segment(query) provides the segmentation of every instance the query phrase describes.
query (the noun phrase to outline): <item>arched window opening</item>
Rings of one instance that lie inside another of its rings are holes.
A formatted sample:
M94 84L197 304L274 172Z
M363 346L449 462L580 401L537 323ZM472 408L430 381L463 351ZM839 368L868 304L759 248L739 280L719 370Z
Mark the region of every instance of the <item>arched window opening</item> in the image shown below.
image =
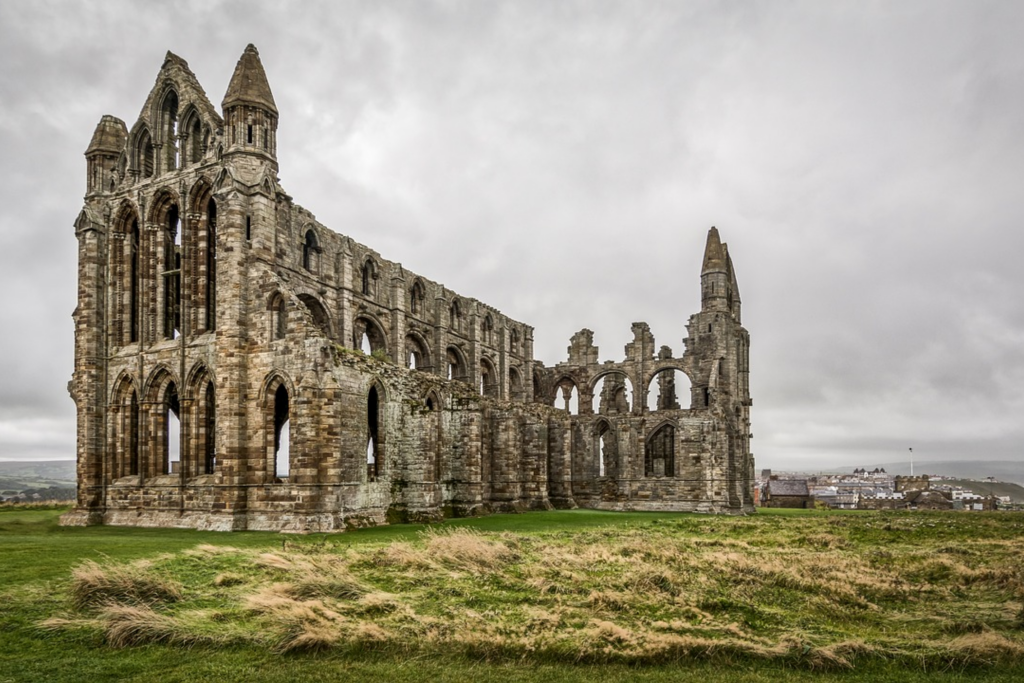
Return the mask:
M564 379L556 386L558 387L554 407L563 409L571 415L579 415L579 392L574 382L568 379Z
M166 170L170 171L180 167L178 139L179 134L178 125L178 97L173 90L168 92L163 101L162 112L164 128L163 142L166 155Z
M181 235L179 213L176 205L172 205L167 212L167 222L164 234L164 270L163 274L164 282L164 335L166 339L175 339L180 336L181 324Z
M679 369L667 369L659 372L653 377L648 387L647 402L648 411L671 410L676 410L690 407L690 385L689 378Z
M379 431L380 414L379 396L376 385L369 391L367 407L367 431L368 437L366 454L367 472L367 481L376 481L381 471L380 463L382 452Z
M711 400L711 396L709 387L703 387L702 391L703 395L703 405L702 407L706 408L710 408Z
M611 476L610 468L614 447L612 443L612 432L607 422L602 421L598 423L596 432L597 466L597 477Z
M213 382L208 382L205 390L203 423L204 433L204 456L202 473L207 474L214 473L216 465L216 420L214 387Z
M426 344L416 334L410 334L406 336L405 345L405 352L406 364L409 369L428 370L430 369L429 355Z
M134 476L140 474L139 461L139 423L140 415L138 398L135 389L131 387L121 406L121 460L120 476Z
M426 397L425 405L428 411L434 411L436 408L436 403L434 398L432 394Z
M271 340L277 340L284 339L286 334L287 326L285 303L283 296L279 293L275 293L271 298L269 304L271 331Z
M452 302L449 311L449 329L455 332L462 332L462 312L458 300Z
M318 242L314 231L310 228L305 235L302 247L302 267L309 272L316 272L316 257L319 252Z
M193 116L191 123L187 130L188 138L188 163L196 163L200 162L205 152L206 147L202 129L201 121L198 116Z
M591 408L598 414L627 414L632 411L634 394L632 383L624 373L614 372L603 376L594 386L593 399L597 404Z
M138 139L137 148L137 159L138 169L143 179L151 178L154 174L155 162L155 151L151 136L148 130L143 130Z
M491 344L493 336L493 321L489 313L484 318L481 325L481 333L482 341L487 344Z
M479 391L482 396L491 397L498 397L498 387L497 374L492 363L487 358L481 359L480 372L480 380Z
M510 346L510 353L514 355L520 355L520 335L518 329L512 327L509 334Z
M331 338L331 327L329 317L326 309L320 301L311 295L305 294L300 294L298 298L305 306L309 312L316 328L324 337Z
M509 369L509 386L510 396L512 400L523 400L523 386L520 372L514 367Z
M355 319L353 326L355 348L359 348L365 354L379 357L388 355L387 341L382 328L376 321L368 317L360 316Z
M172 381L165 389L163 407L163 453L162 474L176 474L180 471L181 461L181 440L180 405L176 387Z
M454 347L449 347L446 354L446 377L450 380L467 381L467 367L460 352Z
M645 451L645 477L675 477L675 428L670 424L664 424L648 438Z
M211 198L208 203L207 210L206 263L206 277L205 306L206 328L208 332L216 329L216 294L217 272L217 208L215 200Z
M274 432L274 473L277 478L288 478L290 471L290 411L288 391L282 383L276 390L274 397L273 426Z
M363 265L361 271L361 291L363 295L369 296L373 296L376 290L377 270L373 259L367 259Z
M410 291L410 313L417 315L422 315L425 295L423 285L418 279L413 285Z
M139 342L140 314L140 231L137 217L132 223L130 236L129 293L128 313L129 321L129 342Z

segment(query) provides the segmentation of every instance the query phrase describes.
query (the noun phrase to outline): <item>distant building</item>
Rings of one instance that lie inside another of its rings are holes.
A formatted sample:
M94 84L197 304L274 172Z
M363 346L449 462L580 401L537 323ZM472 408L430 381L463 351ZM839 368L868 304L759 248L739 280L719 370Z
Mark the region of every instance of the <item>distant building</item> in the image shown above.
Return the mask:
M806 479L770 479L764 489L763 507L776 508L789 508L806 509L813 508L813 500L809 492Z

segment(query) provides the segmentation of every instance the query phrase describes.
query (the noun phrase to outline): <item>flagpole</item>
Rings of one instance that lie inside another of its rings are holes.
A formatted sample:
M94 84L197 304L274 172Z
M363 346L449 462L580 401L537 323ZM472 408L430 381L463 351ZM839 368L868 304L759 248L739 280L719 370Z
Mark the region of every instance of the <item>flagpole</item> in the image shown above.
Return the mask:
M913 451L913 449L911 448L907 448L910 452L910 476L913 477L914 475Z

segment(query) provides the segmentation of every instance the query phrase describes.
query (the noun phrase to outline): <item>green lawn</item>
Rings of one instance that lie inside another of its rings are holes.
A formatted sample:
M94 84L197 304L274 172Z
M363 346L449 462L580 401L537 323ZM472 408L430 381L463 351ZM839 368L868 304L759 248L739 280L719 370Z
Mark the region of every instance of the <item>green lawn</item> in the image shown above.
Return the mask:
M62 510L0 509L0 681L424 681L769 681L1015 681L1024 679L1024 513L845 513L814 511L767 511L741 518L678 514L560 511L456 520L430 528L403 524L327 536L100 527L63 529L56 524ZM140 585L166 586L171 598L138 598ZM116 583L89 591L89 575ZM118 636L136 644L114 648ZM91 572L80 569L87 560L98 564Z

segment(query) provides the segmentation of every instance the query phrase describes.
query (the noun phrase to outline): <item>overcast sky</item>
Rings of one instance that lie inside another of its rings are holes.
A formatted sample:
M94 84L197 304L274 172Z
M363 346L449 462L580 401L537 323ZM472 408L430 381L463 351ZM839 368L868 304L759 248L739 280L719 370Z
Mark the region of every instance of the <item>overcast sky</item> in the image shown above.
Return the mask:
M593 329L602 360L621 360L633 321L648 321L657 341L681 354L686 320L699 309L699 273L706 230L715 224L731 248L751 338L752 446L758 468L837 466L904 461L910 446L919 458L1024 461L1024 2L820 2L350 2L52 2L0 0L0 374L0 459L74 458L74 407L65 388L72 371L76 268L75 221L85 189L85 149L103 113L134 123L168 49L185 58L218 109L235 63L249 41L258 47L280 112L279 171L284 188L322 222L414 270L535 327L535 356L549 365L565 359L569 337L584 326Z

